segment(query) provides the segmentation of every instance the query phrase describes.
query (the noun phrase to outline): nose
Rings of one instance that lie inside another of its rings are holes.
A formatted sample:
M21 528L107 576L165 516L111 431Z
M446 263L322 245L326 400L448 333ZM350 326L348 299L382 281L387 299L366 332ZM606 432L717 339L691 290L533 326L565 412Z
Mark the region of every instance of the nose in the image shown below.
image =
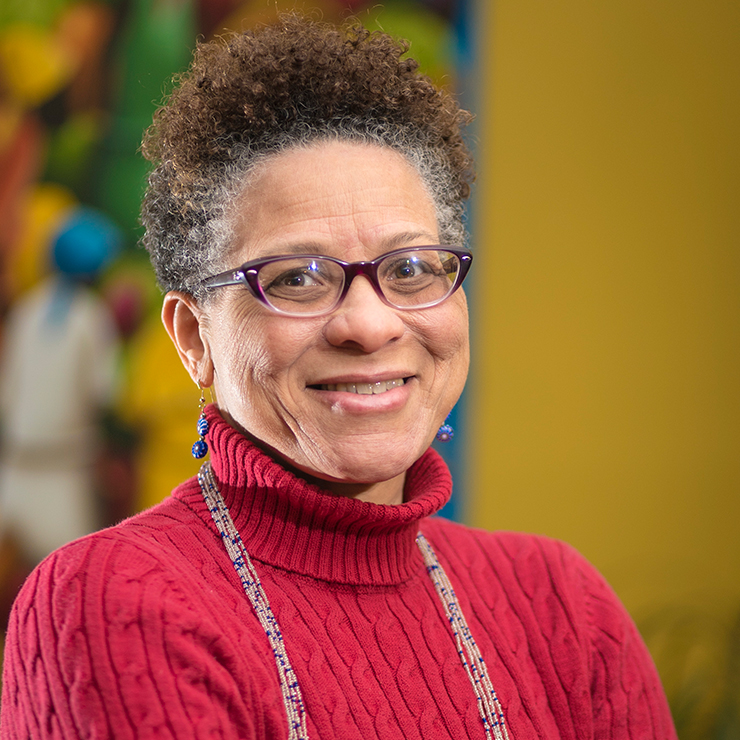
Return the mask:
M399 313L381 300L369 280L363 276L357 276L353 280L342 304L330 317L325 329L325 335L330 344L339 347L353 347L369 353L379 350L388 343L400 338L405 329L405 324Z

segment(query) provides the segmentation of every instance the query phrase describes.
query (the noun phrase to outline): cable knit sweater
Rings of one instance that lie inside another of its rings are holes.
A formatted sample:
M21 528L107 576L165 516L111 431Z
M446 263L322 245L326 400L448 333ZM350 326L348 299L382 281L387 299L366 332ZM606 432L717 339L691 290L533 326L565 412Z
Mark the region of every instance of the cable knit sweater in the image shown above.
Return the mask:
M452 490L448 470L431 449L408 471L404 504L390 507L335 497L291 474L245 439L210 409L212 465L221 491L257 569L278 620L305 699L309 737L329 740L485 738L473 690L457 654L451 631L414 539L421 527L454 586L502 704L511 740L676 738L655 668L632 622L602 577L569 546L546 538L474 530L430 516L442 506ZM287 738L287 723L273 655L205 505L196 479L185 482L163 503L112 528L69 544L46 559L28 580L15 604L6 644L0 732L1 738Z

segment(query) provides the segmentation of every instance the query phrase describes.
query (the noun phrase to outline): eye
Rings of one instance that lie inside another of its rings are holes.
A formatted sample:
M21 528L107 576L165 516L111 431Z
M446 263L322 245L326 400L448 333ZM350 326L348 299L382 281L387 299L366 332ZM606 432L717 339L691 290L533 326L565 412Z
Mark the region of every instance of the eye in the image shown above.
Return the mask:
M338 293L341 289L343 272L340 267L330 261L311 257L304 256L293 258L281 258L268 262L261 267L258 276L264 297L270 305L282 311L306 311L310 309L321 308L335 300ZM299 310L299 304L304 305Z
M409 278L414 277L422 272L421 267L418 263L410 259L407 259L395 266L393 273L396 278Z
M392 304L401 307L412 307L418 305L432 305L443 300L450 291L451 281L447 264L450 254L439 250L416 250L403 253L389 255L380 267L379 274L381 289Z
M432 272L430 265L422 259L417 256L401 256L388 264L384 271L384 278L387 280L408 280L421 277Z
M277 260L262 267L259 274L259 279L265 294L297 294L323 287L328 283L331 278L324 264L317 260Z
M303 288L315 286L321 283L317 272L306 267L307 268L299 268L285 271L272 281L266 290L274 287L295 288Z

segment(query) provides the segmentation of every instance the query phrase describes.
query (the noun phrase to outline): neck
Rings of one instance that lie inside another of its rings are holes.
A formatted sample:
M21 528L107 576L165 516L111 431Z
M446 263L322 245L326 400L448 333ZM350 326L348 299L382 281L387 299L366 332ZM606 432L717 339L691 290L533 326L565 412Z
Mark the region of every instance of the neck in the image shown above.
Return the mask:
M417 571L423 562L415 541L421 521L439 511L452 492L449 472L440 457L431 448L406 472L404 483L403 502L393 505L382 505L327 490L326 481L309 481L305 474L297 475L246 438L224 420L212 405L204 409L210 425L207 437L216 484L253 559L282 569L330 582L369 585L387 585L401 583ZM178 496L193 506L211 523L211 517L197 482L182 485ZM380 494L376 486L363 486L373 495Z

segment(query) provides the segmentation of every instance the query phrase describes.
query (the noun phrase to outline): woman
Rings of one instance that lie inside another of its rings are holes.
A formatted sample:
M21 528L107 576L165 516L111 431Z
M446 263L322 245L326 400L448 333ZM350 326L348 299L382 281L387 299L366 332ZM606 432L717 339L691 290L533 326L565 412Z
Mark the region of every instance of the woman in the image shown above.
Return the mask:
M71 544L48 559L26 585L15 607L6 655L1 736L305 738L671 738L675 735L655 670L630 619L599 575L570 548L552 540L508 533L488 534L430 517L451 495L449 473L429 445L461 392L468 367L467 308L460 285L470 264L460 216L473 170L459 131L468 118L448 95L430 85L392 39L357 28L337 29L292 17L270 27L198 48L193 66L156 118L144 151L155 164L144 206L145 242L164 290L163 321L192 379L217 399L201 415L194 455L210 449L210 463L160 505L114 528Z

